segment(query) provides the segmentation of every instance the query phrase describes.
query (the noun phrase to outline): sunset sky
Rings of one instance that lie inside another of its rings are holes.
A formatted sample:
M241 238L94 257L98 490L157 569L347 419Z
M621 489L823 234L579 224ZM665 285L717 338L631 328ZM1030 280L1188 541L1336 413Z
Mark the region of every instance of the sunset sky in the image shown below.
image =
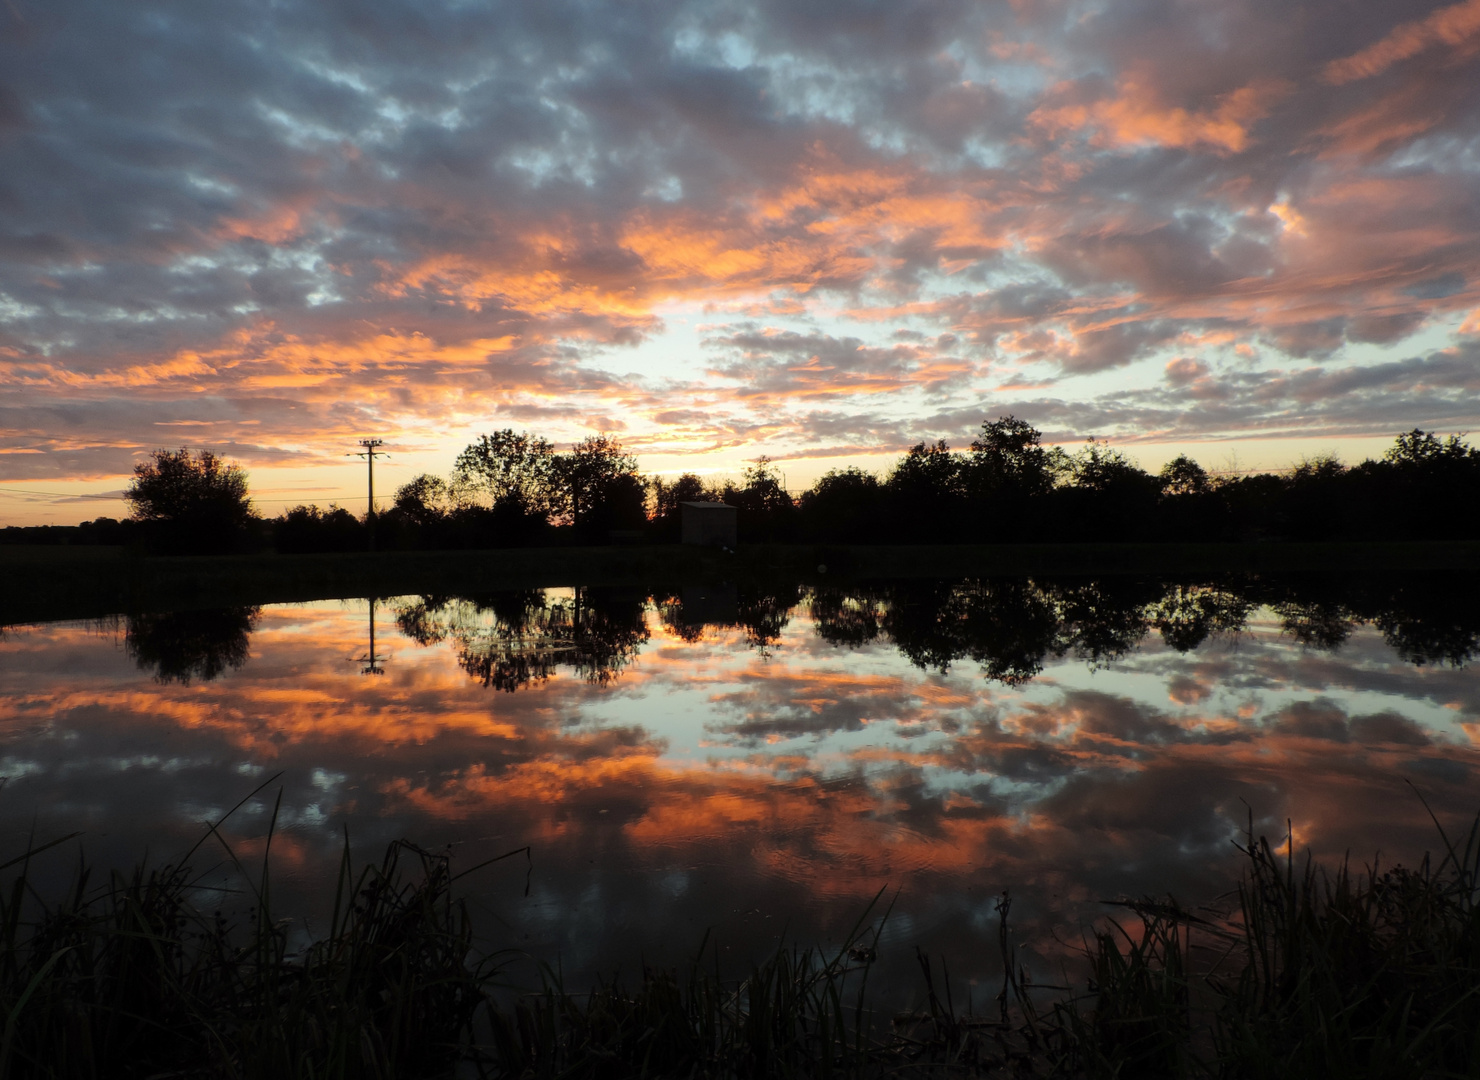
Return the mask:
M121 514L117 499L59 499L53 494L115 493L152 447L211 447L247 465L263 512L310 500L363 509L363 466L346 457L359 437L380 436L394 456L377 473L382 494L421 470L443 472L477 432L528 427L562 444L600 430L620 436L648 471L734 472L761 453L777 458L794 489L839 463L878 468L922 438L964 446L983 419L1012 411L1061 444L1105 436L1151 467L1184 449L1210 467L1273 467L1328 449L1358 461L1414 425L1448 433L1480 426L1480 0L1101 0L739 0L609 3L430 0L5 1L0 6L0 525Z

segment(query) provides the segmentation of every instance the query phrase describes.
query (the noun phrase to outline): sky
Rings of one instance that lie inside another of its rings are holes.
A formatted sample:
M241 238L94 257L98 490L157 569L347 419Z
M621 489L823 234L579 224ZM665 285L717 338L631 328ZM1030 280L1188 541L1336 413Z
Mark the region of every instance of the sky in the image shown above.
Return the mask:
M1012 412L1061 445L1105 437L1152 468L1183 450L1212 468L1274 468L1330 450L1359 461L1414 426L1446 433L1480 428L1480 1L1291 0L757 0L505 3L464 0L3 1L0 5L0 524L78 520L125 509L116 495L153 448L210 448L246 465L264 513L303 501L365 507L358 438L381 437L392 456L376 468L381 495L423 470L443 474L476 434L510 426L566 443L600 431L620 437L649 472L733 473L764 453L797 489L839 464L879 468L922 439L965 447L982 421Z

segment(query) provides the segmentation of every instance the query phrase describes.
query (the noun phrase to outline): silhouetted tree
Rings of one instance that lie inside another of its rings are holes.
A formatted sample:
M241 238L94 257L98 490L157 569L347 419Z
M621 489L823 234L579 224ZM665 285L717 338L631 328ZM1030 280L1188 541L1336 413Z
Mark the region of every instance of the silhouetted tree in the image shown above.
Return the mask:
M1383 461L1398 468L1418 470L1430 469L1436 466L1466 466L1480 463L1480 450L1469 447L1458 435L1450 435L1445 441L1432 434L1417 428L1397 436L1394 446L1385 452Z
M481 496L489 508L512 499L523 511L547 517L562 510L561 478L557 472L556 457L553 445L544 439L525 432L517 433L511 429L504 429L489 435L483 435L461 452L455 462L453 487L457 492L474 497Z
M702 478L692 473L685 473L671 481L665 481L661 478L656 478L652 481L655 517L665 519L677 515L679 506L686 501L710 501L710 495Z
M692 473L685 473L673 480L666 481L660 477L654 478L650 485L653 507L653 523L655 531L660 539L673 542L679 538L681 530L681 503L688 501L713 501L711 494L707 489L702 478Z
M282 554L317 554L347 552L364 550L368 545L365 525L346 509L333 504L325 511L314 505L300 505L290 509L272 523L275 547Z
M1204 495L1212 490L1212 482L1207 472L1197 462L1183 453L1165 464L1159 474L1162 493L1168 496L1183 496Z
M743 486L726 485L721 500L737 507L737 529L741 542L774 542L790 540L794 537L796 525L796 506L789 493L785 490L781 475L769 458L762 456L742 472Z
M818 479L811 489L803 493L799 502L799 515L804 532L812 539L840 543L856 543L878 538L885 517L884 488L876 475L854 467L831 470Z
M1155 528L1149 534L1160 540L1196 541L1222 541L1231 538L1227 502L1214 480L1200 464L1183 454L1166 463L1158 475L1161 486L1161 496Z
M1335 456L1327 454L1303 460L1287 474L1285 490L1276 519L1280 534L1287 539L1303 541L1327 540L1349 535L1348 518L1352 494L1347 481L1347 470Z
M1008 414L995 421L985 421L977 438L973 441L967 467L967 484L974 498L990 498L1005 494L1028 497L1046 494L1054 485L1058 474L1063 468L1062 458L1040 444L1041 433L1029 424Z
M124 497L131 505L131 518L143 524L150 544L159 550L177 554L219 553L231 550L243 540L256 517L248 494L247 475L240 466L228 463L207 449L196 453L184 447L177 451L154 450L147 461L137 465Z
M996 541L1035 539L1052 530L1046 527L1044 500L1068 468L1067 456L1057 448L1043 448L1039 430L1009 414L984 423L963 466L963 483L970 502L970 527L973 538Z
M636 459L625 451L619 441L606 435L594 435L574 445L569 452L556 456L554 471L561 499L560 510L568 516L579 536L587 540L601 540L610 529L637 529L646 524L646 489L638 475Z
M1141 469L1118 450L1101 441L1090 439L1083 448L1069 459L1070 482L1052 493L1057 510L1059 533L1063 539L1086 540L1132 540L1154 535L1161 482Z
M941 440L933 444L920 443L911 448L890 473L887 484L890 500L889 526L896 539L916 539L936 542L955 538L960 529L965 493L961 458L950 452L947 442Z
M425 527L434 526L444 520L454 505L451 489L448 484L439 477L424 473L397 489L394 502L394 509L402 514L413 524Z

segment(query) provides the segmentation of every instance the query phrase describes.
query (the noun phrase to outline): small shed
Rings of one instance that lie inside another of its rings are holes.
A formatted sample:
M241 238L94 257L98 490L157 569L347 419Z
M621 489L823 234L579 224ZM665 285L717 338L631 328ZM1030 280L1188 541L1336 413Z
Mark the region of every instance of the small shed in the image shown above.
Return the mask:
M685 501L681 503L681 542L686 545L725 546L733 549L737 544L737 507L720 502Z

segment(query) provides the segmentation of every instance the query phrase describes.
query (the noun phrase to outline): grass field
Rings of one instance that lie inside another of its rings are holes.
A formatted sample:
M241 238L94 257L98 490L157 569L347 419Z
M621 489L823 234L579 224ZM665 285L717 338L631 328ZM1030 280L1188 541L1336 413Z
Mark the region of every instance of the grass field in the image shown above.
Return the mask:
M652 589L695 581L781 574L802 579L943 577L1026 574L1219 574L1243 572L1339 572L1480 570L1480 543L1426 543L1298 544L1118 544L893 546L752 545L733 553L672 545L458 551L146 558L120 548L0 546L0 624L142 611L420 593L466 593L498 589L587 585L629 585Z

